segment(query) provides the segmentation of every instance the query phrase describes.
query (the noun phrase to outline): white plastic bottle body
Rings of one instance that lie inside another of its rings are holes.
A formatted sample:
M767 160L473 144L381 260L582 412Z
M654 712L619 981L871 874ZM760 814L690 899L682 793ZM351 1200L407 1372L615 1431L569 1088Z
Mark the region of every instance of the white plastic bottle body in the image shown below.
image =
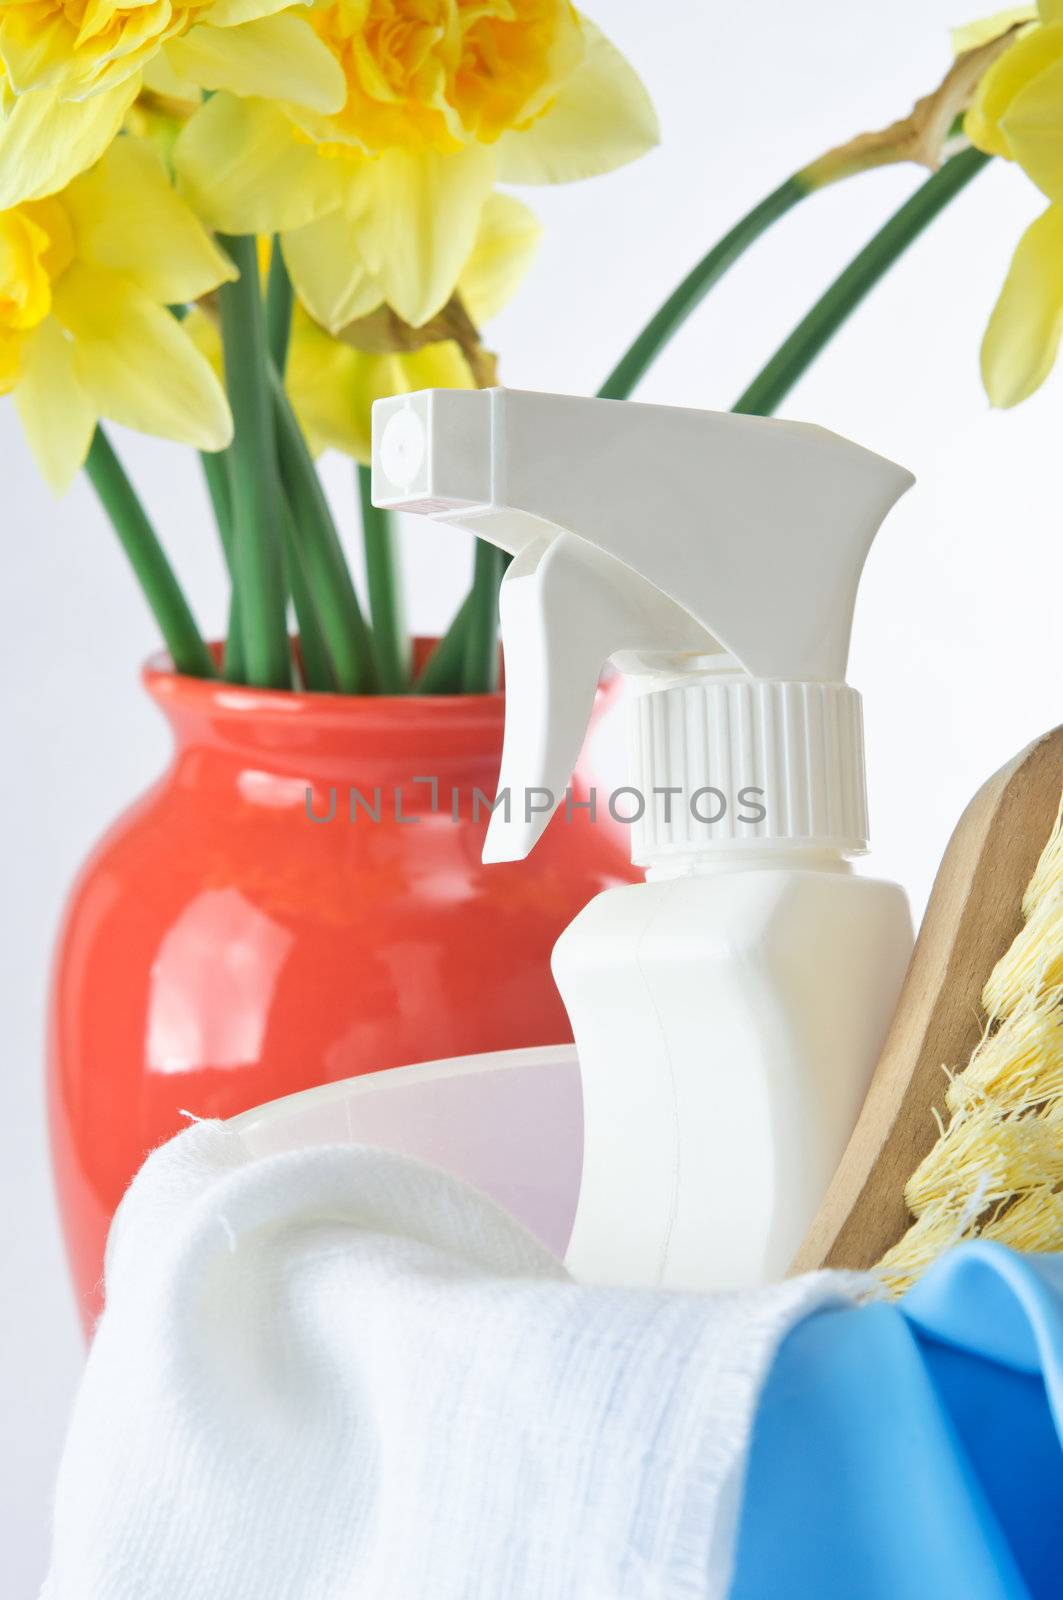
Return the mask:
M552 967L573 1027L583 1083L585 1144L580 1199L566 1260L583 1281L705 1291L750 1287L784 1276L832 1177L859 1114L911 953L911 920L905 893L895 884L854 876L840 860L821 869L754 866L672 877L607 891L585 907L555 945Z

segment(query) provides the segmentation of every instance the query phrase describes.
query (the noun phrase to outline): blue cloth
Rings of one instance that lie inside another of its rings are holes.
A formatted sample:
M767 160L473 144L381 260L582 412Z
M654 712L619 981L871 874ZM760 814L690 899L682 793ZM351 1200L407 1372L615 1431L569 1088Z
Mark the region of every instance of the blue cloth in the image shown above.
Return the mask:
M780 1349L761 1399L751 1445L731 1600L1039 1600L1063 1596L1063 1256L1022 1256L990 1242L961 1245L937 1264L901 1304L820 1311L793 1329Z

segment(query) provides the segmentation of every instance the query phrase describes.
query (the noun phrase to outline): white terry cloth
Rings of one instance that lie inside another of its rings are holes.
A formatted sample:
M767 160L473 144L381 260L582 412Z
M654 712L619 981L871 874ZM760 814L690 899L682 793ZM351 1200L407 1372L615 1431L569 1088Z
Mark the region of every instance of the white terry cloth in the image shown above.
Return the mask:
M233 1129L204 1121L153 1153L127 1193L110 1236L106 1302L75 1409L58 1482L52 1563L41 1600L656 1600L726 1594L747 1440L760 1384L783 1332L816 1308L851 1297L860 1281L826 1272L747 1294L702 1296L581 1286L514 1220L481 1194L410 1159L359 1146L318 1147L251 1160Z

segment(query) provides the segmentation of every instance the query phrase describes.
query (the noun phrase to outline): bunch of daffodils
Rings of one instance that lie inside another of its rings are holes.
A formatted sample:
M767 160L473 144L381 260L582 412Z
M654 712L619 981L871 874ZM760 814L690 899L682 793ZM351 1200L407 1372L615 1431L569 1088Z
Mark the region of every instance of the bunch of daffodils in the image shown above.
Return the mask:
M640 157L658 138L654 111L635 71L569 0L142 0L0 0L0 393L12 394L42 473L61 490L84 464L144 587L178 669L261 685L354 693L482 691L495 686L500 552L478 544L471 591L425 668L413 676L390 523L371 503L365 465L373 400L417 388L492 385L498 370L480 330L519 285L539 231L527 207L497 187L588 180ZM623 400L704 295L766 230L818 189L889 162L916 162L931 174L835 280L734 404L738 411L768 415L895 260L995 155L1020 164L1050 202L1021 241L983 343L983 373L993 402L1009 406L1035 390L1053 364L1063 324L1063 0L1042 0L963 29L944 80L899 121L849 140L795 171L708 250L638 335L598 392ZM198 448L233 585L228 634L220 660L207 650L149 522L100 424L107 419ZM327 448L357 459L368 584L366 617L314 464ZM299 649L288 641L293 610Z
M658 137L652 104L631 66L568 0L354 0L292 5L289 0L0 0L0 393L12 395L42 475L61 492L83 465L112 516L182 671L213 672L219 665L204 647L147 518L99 424L106 419L199 449L234 586L222 671L255 685L353 691L411 687L388 526L363 493L372 617L364 618L312 460L327 447L367 460L372 400L425 385L468 386L496 380L480 328L512 294L530 261L539 229L529 210L495 183L557 183L608 172L647 151ZM494 645L478 663L463 662L456 687L489 688L494 674ZM301 651L289 648L288 607L294 606Z

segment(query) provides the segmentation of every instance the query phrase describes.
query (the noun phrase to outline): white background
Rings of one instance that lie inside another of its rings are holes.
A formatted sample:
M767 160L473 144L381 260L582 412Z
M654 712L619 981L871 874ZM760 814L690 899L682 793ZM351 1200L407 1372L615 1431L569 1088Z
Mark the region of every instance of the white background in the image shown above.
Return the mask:
M876 870L905 882L919 911L953 821L983 777L1058 718L1062 376L1017 413L992 414L979 387L979 337L1016 239L1041 202L1020 172L997 163L974 184L876 292L784 407L785 414L820 421L912 467L920 482L890 518L868 562L857 617L850 679L865 693ZM151 620L89 491L80 484L58 505L38 483L9 406L0 409L2 461L3 697L3 1075L0 1081L0 1439L0 1584L8 1600L33 1596L43 1569L50 1483L82 1356L55 1225L42 1117L41 1026L49 952L66 885L93 839L166 759L164 728L137 685L137 663L158 644ZM834 0L760 0L756 6L710 4L705 0L597 0L590 10L642 71L662 115L663 147L634 168L584 185L526 194L548 225L541 254L520 297L490 331L510 385L589 393L635 330L705 247L785 174L838 140L901 115L948 64L948 24L963 20L963 0L894 0L888 8ZM823 286L919 180L912 169L880 172L818 197L784 222L701 309L642 387L640 399L726 408ZM120 444L206 628L219 632L225 610L221 571L194 462L172 446L125 437ZM411 621L422 632L440 627L461 595L469 554L458 536L417 528L408 532ZM327 473L345 529L353 524L350 469L337 458Z

